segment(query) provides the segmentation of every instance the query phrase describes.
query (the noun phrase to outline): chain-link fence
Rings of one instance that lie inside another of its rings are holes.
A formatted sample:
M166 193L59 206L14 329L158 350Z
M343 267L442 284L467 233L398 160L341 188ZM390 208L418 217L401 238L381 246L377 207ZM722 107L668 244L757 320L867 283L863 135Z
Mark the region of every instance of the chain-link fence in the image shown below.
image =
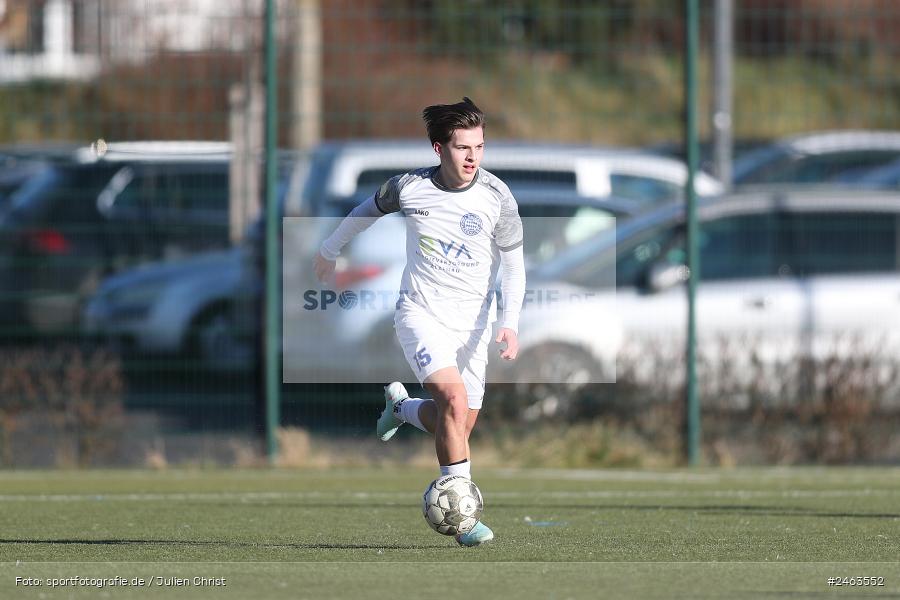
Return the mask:
M565 248L536 244L533 259L567 284L591 288L603 266L615 265L619 306L633 306L643 336L594 314L599 338L621 336L617 386L578 386L583 345L558 339L535 354L534 365L569 364L565 385L489 388L484 421L495 426L612 418L675 452L679 440L683 259L677 201L683 188L684 16L680 2L546 1L279 0L276 6L277 90L265 85L265 3L261 0L8 0L0 4L0 211L0 337L4 346L0 390L4 464L94 464L192 460L235 461L259 453L265 403L262 364L265 233L263 215L265 97L275 93L278 109L277 202L284 216L339 218L397 172L435 162L419 116L423 106L471 97L487 114L487 166L510 183L524 216L560 218L563 247L598 240L588 262L550 264ZM707 359L726 343L734 356L702 367L701 400L712 425L703 445L715 460L895 459L900 453L888 431L877 449L860 441L873 419L895 419L896 364L889 360L896 301L898 197L875 187L898 191L900 116L900 6L888 0L708 0L701 3L698 103L703 171L695 182L700 195L718 195L733 182L756 190L724 204L743 219L728 220L725 208L707 208L700 328ZM381 396L377 385L284 384L281 423L316 430L368 436ZM348 290L397 265L376 253L393 234L361 241L340 267ZM287 340L352 363L346 348L329 345L336 323L314 340ZM310 244L283 257L285 269L305 270ZM741 435L775 454L726 447ZM785 432L775 443L757 433L775 419ZM786 184L827 185L826 191L787 191ZM850 354L834 343L842 334L853 339ZM647 372L672 374L647 387ZM798 437L787 431L799 422L811 432ZM601 243L619 222L611 250ZM758 426L732 435L736 421ZM376 328L371 339L377 349L386 332ZM756 347L734 345L736 339L757 339ZM740 322L740 337L720 323ZM769 347L800 349L787 357ZM732 313L728 301L754 314Z

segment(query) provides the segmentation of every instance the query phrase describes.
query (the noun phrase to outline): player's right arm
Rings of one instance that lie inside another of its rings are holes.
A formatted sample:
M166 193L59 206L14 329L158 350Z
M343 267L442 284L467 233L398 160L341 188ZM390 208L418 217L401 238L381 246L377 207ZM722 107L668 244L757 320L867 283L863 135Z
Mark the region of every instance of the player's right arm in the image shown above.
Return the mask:
M319 251L314 259L313 267L318 280L322 282L330 281L334 273L336 260L342 248L358 234L368 228L380 217L400 210L399 193L401 176L393 177L381 187L378 192L354 208L352 212L342 221L338 227L321 245Z

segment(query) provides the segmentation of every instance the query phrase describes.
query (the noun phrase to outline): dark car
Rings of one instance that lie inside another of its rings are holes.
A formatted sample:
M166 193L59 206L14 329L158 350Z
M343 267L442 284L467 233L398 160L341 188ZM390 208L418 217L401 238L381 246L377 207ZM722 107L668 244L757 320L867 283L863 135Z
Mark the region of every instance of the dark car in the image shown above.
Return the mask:
M733 182L739 185L852 183L869 170L900 158L900 131L832 131L807 134L783 139L739 156L735 161L733 171Z
M183 144L164 152L112 155L104 159L59 161L40 171L17 190L0 214L0 325L7 336L70 332L78 324L80 307L102 277L130 265L229 245L228 207L229 155L226 144L204 145L200 152L189 152Z

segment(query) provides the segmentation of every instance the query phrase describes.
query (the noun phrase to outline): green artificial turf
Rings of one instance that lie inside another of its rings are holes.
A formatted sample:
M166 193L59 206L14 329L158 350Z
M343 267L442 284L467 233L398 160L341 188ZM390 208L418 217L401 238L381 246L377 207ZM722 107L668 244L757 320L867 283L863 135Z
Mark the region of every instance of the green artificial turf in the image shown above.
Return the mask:
M421 494L436 473L387 467L382 470L291 471L283 470L185 471L41 471L0 473L0 597L219 598L394 598L440 596L449 588L474 597L556 598L605 597L724 597L854 595L900 596L900 469L828 468L665 471L475 471L486 502L484 521L494 529L498 539L481 548L463 548L427 528L420 511ZM827 577L884 577L884 586L828 585ZM144 587L105 584L101 589L90 578L115 578L144 580ZM50 589L50 579L89 578ZM39 579L41 586L24 586L25 578Z

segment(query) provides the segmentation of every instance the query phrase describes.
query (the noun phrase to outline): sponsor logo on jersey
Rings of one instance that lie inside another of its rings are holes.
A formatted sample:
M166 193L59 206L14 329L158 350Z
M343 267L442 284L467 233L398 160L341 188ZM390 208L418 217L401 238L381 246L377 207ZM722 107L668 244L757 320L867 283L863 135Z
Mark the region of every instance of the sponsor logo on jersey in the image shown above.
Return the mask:
M477 214L471 213L467 213L460 219L460 228L465 235L474 236L481 232L482 228L482 220Z
M418 209L414 209L411 214L417 215L426 216L430 215L428 210Z
M419 238L419 246L423 254L427 256L435 255L440 251L444 257L458 259L463 256L472 261L472 255L466 247L464 243L460 243L454 240L448 242L422 234Z

